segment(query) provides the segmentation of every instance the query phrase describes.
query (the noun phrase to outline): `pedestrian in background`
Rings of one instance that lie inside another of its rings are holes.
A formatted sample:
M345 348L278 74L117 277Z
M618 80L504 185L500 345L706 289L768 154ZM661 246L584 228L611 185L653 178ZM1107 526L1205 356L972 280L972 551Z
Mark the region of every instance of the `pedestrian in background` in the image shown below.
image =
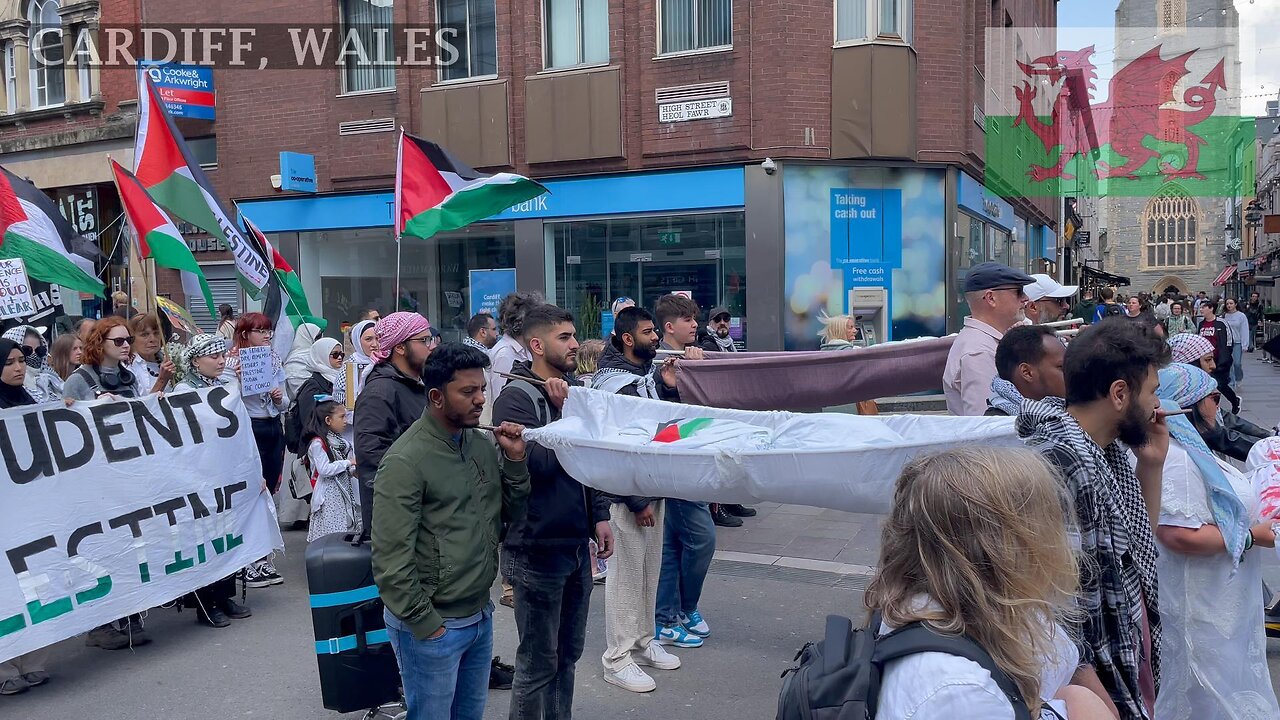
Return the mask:
M700 340L699 345L704 351L713 352L738 352L737 347L730 333L731 323L732 318L727 308L723 307L715 307L709 312L706 332Z
M1164 322L1167 334L1171 338L1176 335L1186 333L1192 333L1196 332L1196 324L1194 320L1186 310L1186 305L1182 302L1173 302L1170 306L1170 316Z
M505 374L509 374L515 363L521 361L528 362L531 358L524 341L523 317L529 310L544 303L540 293L520 291L508 294L499 306L499 319L503 335L488 352L491 364L488 376L488 394L492 401L497 398L506 382ZM492 413L492 404L486 410L486 416Z
M1252 336L1248 316L1240 310L1238 301L1234 298L1228 298L1225 302L1225 312L1221 319L1231 332L1232 341L1232 385L1236 386L1243 380L1244 374L1243 354L1246 348L1251 350Z
M465 328L466 336L463 340L463 343L487 353L498 342L498 335L497 324L492 315L488 313L478 313L468 320Z
M220 321L215 333L221 336L229 342L234 339L235 327L235 312L231 305L225 303L220 305L218 309Z
M1232 337L1231 330L1222 320L1218 319L1212 302L1206 301L1199 306L1202 320L1198 328L1199 334L1213 344L1215 351L1215 368L1211 373L1218 381L1220 391L1230 400L1233 413L1239 414L1240 401L1231 385L1233 360Z
M1086 325L1094 322L1097 307L1097 303L1094 297L1094 288L1085 288L1082 292L1081 300L1072 308L1072 316L1083 320Z
M842 315L829 316L823 315L820 319L823 328L818 333L821 340L820 351L832 351L856 349L862 346L857 342L859 334L856 316L841 314Z
M593 338L581 342L577 356L577 364L578 368L575 374L582 385L589 387L605 348L605 341Z

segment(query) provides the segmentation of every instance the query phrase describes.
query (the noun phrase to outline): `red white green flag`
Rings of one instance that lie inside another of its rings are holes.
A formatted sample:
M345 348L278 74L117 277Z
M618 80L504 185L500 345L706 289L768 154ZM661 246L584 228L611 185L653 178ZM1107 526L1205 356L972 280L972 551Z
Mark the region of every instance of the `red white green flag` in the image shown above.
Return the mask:
M266 260L246 239L232 219L234 215L225 208L198 163L194 161L146 72L139 74L139 118L135 144L135 176L156 202L178 217L198 227L223 241L233 255L242 284L251 297L260 298L270 278L270 269Z
M398 152L395 197L395 224L397 237L407 236L425 239L441 232L457 229L491 216L507 208L548 192L544 186L526 177L512 173L483 175L465 164L439 145L402 132Z
M274 333L272 344L281 358L287 358L292 346L297 327L304 323L314 324L323 331L327 325L327 321L312 314L299 278L295 271L261 231L246 217L242 216L250 239L266 257L272 258L272 278L268 284L263 312L274 321Z
M92 262L71 252L71 243L78 235L59 211L53 201L35 186L0 167L0 259L23 259L29 277L82 292L103 295L104 285L94 276Z
M172 221L152 199L134 175L114 161L110 160L116 186L126 215L137 239L138 257L153 259L157 266L178 270L181 276L184 292L188 297L203 296L211 316L216 316L212 295L202 270Z

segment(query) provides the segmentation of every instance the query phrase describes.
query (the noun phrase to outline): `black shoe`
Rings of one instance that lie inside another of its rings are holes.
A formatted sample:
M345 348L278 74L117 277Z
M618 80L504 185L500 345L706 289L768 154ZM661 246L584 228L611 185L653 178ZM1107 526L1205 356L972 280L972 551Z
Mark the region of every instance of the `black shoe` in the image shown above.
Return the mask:
M714 524L721 527L737 528L743 526L743 521L739 518L729 514L726 510L724 505L713 505L712 515Z
M239 603L230 598L218 603L218 609L222 611L226 616L232 619L244 619L252 616L252 612L249 606Z
M511 689L514 676L514 667L510 665L502 663L499 657L494 657L492 663L489 684L489 689L506 690Z
M224 628L230 625L230 620L227 616L217 605L210 607L207 612L202 608L197 608L197 623L203 625L216 628Z
M729 514L740 518L753 517L757 516L757 511L753 508L748 507L738 504L726 504L721 506Z

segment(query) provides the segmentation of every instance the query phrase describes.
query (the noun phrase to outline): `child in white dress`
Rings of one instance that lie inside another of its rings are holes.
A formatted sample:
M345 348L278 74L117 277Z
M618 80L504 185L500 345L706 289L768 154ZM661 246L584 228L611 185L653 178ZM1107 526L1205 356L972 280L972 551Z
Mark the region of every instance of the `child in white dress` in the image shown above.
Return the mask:
M306 465L310 473L312 489L310 525L307 538L309 542L328 534L361 531L360 514L354 476L355 461L350 444L343 437L347 424L345 407L327 396L316 404L311 417L304 419L304 429L301 443L306 449Z

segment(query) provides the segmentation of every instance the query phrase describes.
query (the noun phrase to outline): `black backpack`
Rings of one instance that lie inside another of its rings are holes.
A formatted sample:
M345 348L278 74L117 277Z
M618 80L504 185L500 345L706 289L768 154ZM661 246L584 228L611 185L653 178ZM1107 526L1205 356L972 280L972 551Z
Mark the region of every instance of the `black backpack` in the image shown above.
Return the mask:
M1008 697L1018 720L1030 720L1029 709L1012 680L997 666L989 654L969 638L939 635L920 623L910 623L882 637L876 637L880 624L880 613L874 613L868 629L854 630L850 619L832 614L827 617L825 640L815 643L807 643L796 655L797 664L783 673L784 682L779 701L777 720L870 720L875 717L883 667L891 660L923 652L941 652L969 659L984 667Z
M300 443L302 432L302 418L296 400L283 415L283 429L286 450L297 455L305 455L305 448L300 448Z

